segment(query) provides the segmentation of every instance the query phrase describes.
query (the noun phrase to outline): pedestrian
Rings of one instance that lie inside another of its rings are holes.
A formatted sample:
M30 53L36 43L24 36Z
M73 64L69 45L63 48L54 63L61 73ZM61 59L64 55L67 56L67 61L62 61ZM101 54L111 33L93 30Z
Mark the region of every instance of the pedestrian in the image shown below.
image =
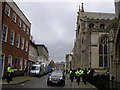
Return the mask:
M10 83L11 79L11 70L10 63L7 68L7 79L8 85Z
M24 75L27 76L28 72L28 66L26 66Z
M81 72L82 81L83 83L83 78L84 70L82 67Z
M11 69L11 82L13 80L14 72L14 66L12 66Z
M84 84L86 84L87 78L87 69L85 68L83 72L83 80Z
M70 69L69 72L69 77L71 81L71 79L72 69Z
M76 76L78 85L80 84L80 79L81 73L80 72L80 68L75 72Z
M72 70L71 77L71 82L75 81L74 80L74 70Z

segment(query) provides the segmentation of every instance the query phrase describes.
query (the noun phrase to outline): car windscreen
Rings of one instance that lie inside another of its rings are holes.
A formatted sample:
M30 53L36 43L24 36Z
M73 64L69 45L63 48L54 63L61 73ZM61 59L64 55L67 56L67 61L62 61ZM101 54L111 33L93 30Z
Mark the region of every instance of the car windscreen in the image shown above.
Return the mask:
M62 72L52 72L51 76L63 76Z
M39 70L40 67L36 66L32 66L32 68L30 69L35 70Z

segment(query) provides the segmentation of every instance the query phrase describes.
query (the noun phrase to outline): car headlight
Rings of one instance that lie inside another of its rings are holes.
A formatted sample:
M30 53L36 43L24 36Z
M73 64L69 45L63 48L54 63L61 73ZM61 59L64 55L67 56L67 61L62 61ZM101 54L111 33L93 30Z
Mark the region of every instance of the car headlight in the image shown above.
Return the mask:
M63 79L63 77L60 77L60 79Z
M49 80L50 82L52 80L50 75Z
M39 70L36 70L36 73L39 73Z

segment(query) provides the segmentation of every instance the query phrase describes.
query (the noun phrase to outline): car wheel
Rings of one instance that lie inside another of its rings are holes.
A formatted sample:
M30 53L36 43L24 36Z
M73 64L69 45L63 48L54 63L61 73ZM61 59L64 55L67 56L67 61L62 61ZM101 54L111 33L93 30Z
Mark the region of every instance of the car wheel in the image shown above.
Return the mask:
M63 87L65 85L65 81L63 81L62 84Z
M50 86L51 85L50 82L47 82L47 85Z

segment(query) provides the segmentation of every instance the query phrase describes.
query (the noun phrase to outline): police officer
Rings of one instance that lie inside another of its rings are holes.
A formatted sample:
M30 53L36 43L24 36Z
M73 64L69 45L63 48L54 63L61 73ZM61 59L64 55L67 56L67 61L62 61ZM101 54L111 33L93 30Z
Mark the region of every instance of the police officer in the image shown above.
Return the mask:
M87 78L87 69L85 67L85 70L83 72L83 80L84 84L86 84Z
M72 69L70 69L69 74L70 79L71 79Z
M7 82L10 83L11 79L11 70L10 63L7 68Z
M12 66L11 69L11 81L12 81L14 74L14 66Z
M84 71L82 67L81 72L82 81L83 83L83 79Z
M76 75L78 86L80 82L80 75L81 77L80 68L75 72Z

